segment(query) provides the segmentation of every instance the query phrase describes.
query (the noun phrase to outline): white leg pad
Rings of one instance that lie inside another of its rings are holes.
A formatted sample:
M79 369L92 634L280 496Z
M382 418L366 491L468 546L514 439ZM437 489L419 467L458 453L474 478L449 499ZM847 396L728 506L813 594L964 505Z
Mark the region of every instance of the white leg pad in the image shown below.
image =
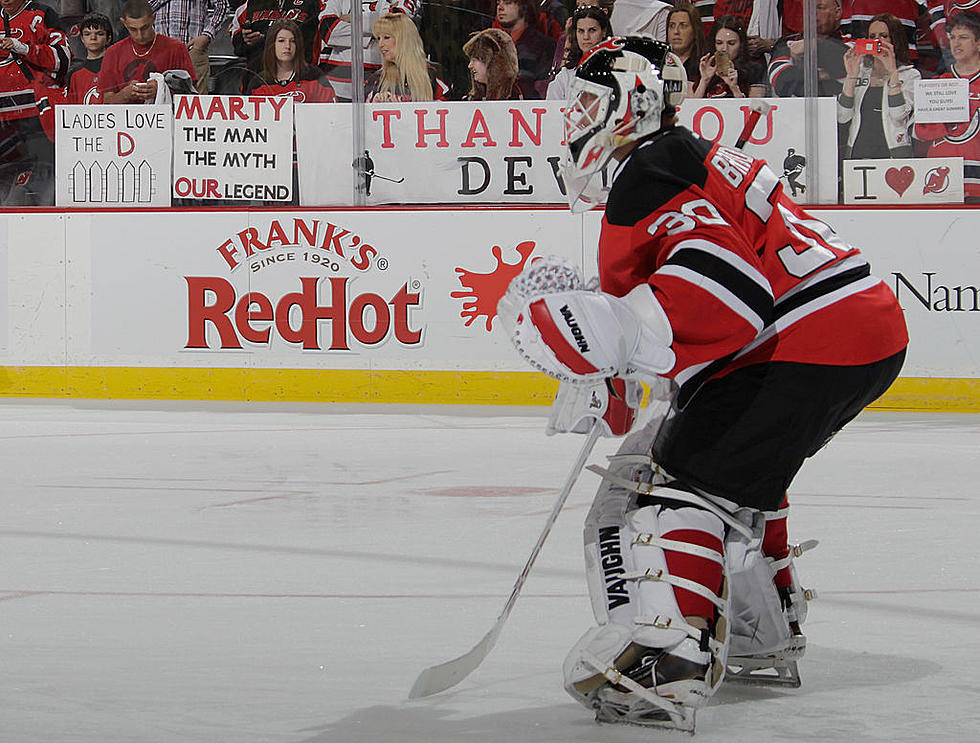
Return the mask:
M724 544L725 524L714 514L697 507L665 508L655 505L636 508L635 492L604 480L586 522L584 535L587 575L597 625L585 633L567 657L563 668L566 690L581 703L596 710L600 719L620 719L647 725L647 718L671 721L675 727L685 727L688 714L713 694L723 679L727 649L728 590L724 581L720 596L697 581L669 574L665 551L682 552L720 563L724 575L724 556L709 548L663 537L679 529L702 531ZM717 619L713 633L692 627L680 612L674 589L690 590L713 602ZM651 471L635 459L614 460L611 469L630 481L649 476Z
M737 656L763 654L785 649L790 642L791 634L773 579L776 572L773 568L773 562L762 554L760 540L733 539L726 546L726 559L728 563L731 585L730 655Z

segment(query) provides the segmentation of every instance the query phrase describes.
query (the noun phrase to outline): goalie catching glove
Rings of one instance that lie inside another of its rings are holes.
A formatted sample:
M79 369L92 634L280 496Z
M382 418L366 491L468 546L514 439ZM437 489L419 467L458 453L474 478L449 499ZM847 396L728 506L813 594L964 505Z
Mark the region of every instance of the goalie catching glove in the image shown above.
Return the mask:
M536 368L562 381L595 383L611 376L640 374L655 375L669 371L674 365L675 357L671 349L672 333L669 321L650 287L643 283L622 298L586 289L579 270L559 257L548 257L532 263L512 281L498 307L498 314L514 345L523 358Z

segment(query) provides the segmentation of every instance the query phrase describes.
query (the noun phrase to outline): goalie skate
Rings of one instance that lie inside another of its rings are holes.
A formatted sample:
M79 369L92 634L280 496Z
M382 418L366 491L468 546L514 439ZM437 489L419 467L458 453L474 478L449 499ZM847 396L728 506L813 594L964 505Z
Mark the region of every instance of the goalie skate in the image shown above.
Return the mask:
M756 684L799 688L802 682L797 663L806 653L806 637L801 627L807 613L807 602L816 598L816 592L800 586L792 560L818 545L817 540L809 540L791 548L789 556L773 563L773 571L787 566L791 567L792 583L790 588L778 592L785 619L789 629L789 638L782 648L769 652L746 655L729 655L726 665L727 680L734 683Z
M597 722L624 724L694 733L696 708L703 702L705 677L712 674L711 655L700 650L699 644L689 637L670 650L646 647L635 643L630 643L616 661L591 678L576 684L576 690L586 695L591 701ZM601 664L595 656L583 652L582 657L586 662L593 661L598 670Z

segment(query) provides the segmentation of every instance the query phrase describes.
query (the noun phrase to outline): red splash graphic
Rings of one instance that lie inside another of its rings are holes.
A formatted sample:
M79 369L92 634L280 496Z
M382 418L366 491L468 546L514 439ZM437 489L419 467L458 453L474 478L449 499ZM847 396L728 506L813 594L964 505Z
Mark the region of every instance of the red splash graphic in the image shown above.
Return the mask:
M490 273L478 273L459 267L455 267L460 283L466 291L451 292L451 297L464 300L460 316L465 319L465 326L470 326L480 315L486 318L485 323L487 332L491 331L493 319L496 317L497 305L512 279L522 271L535 247L533 240L519 243L515 248L521 257L517 263L511 264L503 260L500 246L493 245L492 253L497 265Z

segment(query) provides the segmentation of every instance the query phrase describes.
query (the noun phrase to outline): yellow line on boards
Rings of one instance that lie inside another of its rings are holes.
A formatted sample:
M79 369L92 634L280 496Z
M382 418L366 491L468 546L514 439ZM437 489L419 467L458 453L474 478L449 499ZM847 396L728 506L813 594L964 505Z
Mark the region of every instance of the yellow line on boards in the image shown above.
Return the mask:
M537 372L523 372L297 369L131 367L85 367L13 366L0 368L0 397L49 398L323 402L352 403L392 403L492 405L551 405L557 382ZM870 408L880 410L951 412L980 412L980 379L901 378Z

